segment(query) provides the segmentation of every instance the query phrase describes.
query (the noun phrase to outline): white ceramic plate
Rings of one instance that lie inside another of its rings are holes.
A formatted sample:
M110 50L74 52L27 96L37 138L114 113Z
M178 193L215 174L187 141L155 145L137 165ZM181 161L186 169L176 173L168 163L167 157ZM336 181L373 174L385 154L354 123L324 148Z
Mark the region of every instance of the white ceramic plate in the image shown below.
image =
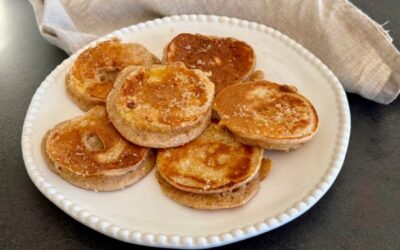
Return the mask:
M350 118L347 100L342 87L333 73L314 56L300 45L281 33L263 25L236 19L224 17L197 15L183 15L158 19L121 29L89 45L116 36L127 42L132 41L142 43L151 51L161 57L164 45L177 34L184 32L233 37L247 42L254 48L257 58L257 69L263 69L268 80L295 85L314 105L320 117L320 131L313 140L300 149L288 153L266 152L273 162L272 171L253 200L243 207L217 211L203 211L190 209L177 204L164 196L161 192L153 171L140 182L121 191L105 193L98 193L81 189L69 184L48 169L41 154L40 143L45 132L59 122L82 114L78 107L67 97L64 81L65 75L80 51L68 58L51 73L40 86L33 97L24 124L22 138L23 157L30 177L39 190L51 201L76 220L108 236L131 243L162 247L189 248L202 248L223 245L251 237L274 229L294 219L306 211L320 199L333 183L341 168L347 148L350 131Z

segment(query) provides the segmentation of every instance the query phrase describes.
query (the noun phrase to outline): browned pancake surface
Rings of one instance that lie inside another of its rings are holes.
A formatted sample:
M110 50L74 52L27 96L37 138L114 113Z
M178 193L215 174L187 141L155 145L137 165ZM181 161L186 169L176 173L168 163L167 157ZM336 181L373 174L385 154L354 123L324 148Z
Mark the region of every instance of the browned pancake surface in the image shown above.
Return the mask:
M70 74L79 86L88 96L105 101L112 87L117 74L124 68L131 65L146 65L158 63L160 61L144 47L138 44L128 43L121 43L117 38L100 43L94 47L86 50L81 53L76 60L71 70Z
M156 177L161 187L162 192L169 198L185 206L197 209L220 209L237 207L246 204L249 200L253 198L259 189L260 185L260 178L257 176L247 183L233 190L219 193L212 193L202 194L194 193L183 191L171 185L161 177L157 171Z
M199 69L209 74L209 78L216 84L216 93L218 93L224 88L237 81L244 80L253 69L255 61L255 55L253 49L247 44L241 41L231 38L220 38L203 36L198 34L188 34L184 33L177 36L170 42L166 48L164 55L164 63L179 62L183 62L187 67Z
M160 173L166 181L179 189L199 193L208 192L208 193L225 191L231 189L248 181L257 173L260 166L262 155L262 148L243 145L235 140L229 131L215 124L211 124L203 133L200 137L189 143L179 147L167 149L159 150L157 158L157 166Z
M46 153L50 160L60 166L66 167L70 170L78 174L85 175L90 175L122 171L129 171L131 167L141 163L144 159L149 149L132 144L125 140L114 128L108 119L105 108L99 106L92 109L85 115L63 123L55 127L48 135L45 144Z
M225 89L215 99L214 107L221 119L221 123L233 131L241 135L258 136L281 139L300 138L315 133L318 126L318 117L311 103L304 97L300 95L294 87L273 83L266 81L254 81L256 82L239 83L231 86Z
M191 122L197 120L199 116L206 113L211 103L213 90L213 85L206 77L198 74L202 72L192 70L187 68L182 64L173 64L171 65L155 65L150 67L142 68L136 73L126 78L118 94L117 103L118 112L128 120L135 119L135 126L139 129L148 129L157 125L169 127Z

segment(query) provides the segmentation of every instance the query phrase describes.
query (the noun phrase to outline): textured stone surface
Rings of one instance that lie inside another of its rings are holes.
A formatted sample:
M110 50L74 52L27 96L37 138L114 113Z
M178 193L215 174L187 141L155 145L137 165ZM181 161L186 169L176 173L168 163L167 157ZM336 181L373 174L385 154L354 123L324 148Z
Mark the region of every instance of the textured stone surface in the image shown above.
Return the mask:
M342 171L332 188L310 211L294 221L276 230L248 240L224 247L222 249L386 249L400 249L400 170L400 99L388 106L379 105L354 95L349 95L352 118L352 132L348 154ZM44 78L67 56L59 49L49 44L41 38L37 29L31 7L27 1L1 0L0 5L0 159L0 249L112 249L132 248L132 245L113 240L82 225L65 214L49 201L34 187L25 170L20 149L20 139L23 120L32 95ZM386 0L376 1L358 0L353 2L380 23L391 21L384 28L391 30L395 46L400 47L400 0Z

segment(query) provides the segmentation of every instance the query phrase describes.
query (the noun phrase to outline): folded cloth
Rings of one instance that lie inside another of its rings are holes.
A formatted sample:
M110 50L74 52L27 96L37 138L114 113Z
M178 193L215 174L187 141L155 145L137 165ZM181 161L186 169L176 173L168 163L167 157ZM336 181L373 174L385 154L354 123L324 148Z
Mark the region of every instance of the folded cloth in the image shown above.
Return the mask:
M380 103L387 104L393 101L400 92L400 52L392 45L392 39L384 29L347 0L324 1L320 0L217 0L213 1L203 0L121 0L117 1L101 0L31 0L41 34L50 42L61 48L68 53L72 53L96 38L117 29L147 20L169 15L182 14L209 14L233 17L261 23L283 32L301 44L317 56L334 72L348 92L357 93L366 98Z

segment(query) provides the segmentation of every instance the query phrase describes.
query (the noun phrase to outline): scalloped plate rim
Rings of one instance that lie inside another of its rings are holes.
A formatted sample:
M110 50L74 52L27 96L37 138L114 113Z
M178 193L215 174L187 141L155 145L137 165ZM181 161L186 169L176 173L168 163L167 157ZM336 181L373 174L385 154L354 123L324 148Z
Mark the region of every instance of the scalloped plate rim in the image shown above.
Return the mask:
M295 219L307 211L322 198L332 185L340 171L344 161L350 136L350 113L347 98L343 88L336 76L315 56L301 45L280 32L264 25L235 18L223 16L190 14L192 15L175 15L143 22L116 30L90 43L67 58L52 71L39 86L32 97L24 122L21 139L22 154L29 177L42 194L63 211L76 220L92 229L115 239L130 243L154 247L171 248L185 248L198 249L221 246L256 236L281 226ZM35 102L49 85L51 77L60 73L62 67L77 57L83 50L109 38L121 34L138 31L144 28L176 21L217 22L229 23L251 29L255 29L268 33L298 52L324 74L336 92L336 100L340 110L340 127L341 131L336 143L335 154L328 170L315 188L295 206L290 207L275 217L264 219L258 223L218 234L199 236L187 236L165 235L134 231L118 227L84 209L78 204L71 201L43 178L35 165L30 150L31 146L29 140L33 132L32 126L38 106Z

